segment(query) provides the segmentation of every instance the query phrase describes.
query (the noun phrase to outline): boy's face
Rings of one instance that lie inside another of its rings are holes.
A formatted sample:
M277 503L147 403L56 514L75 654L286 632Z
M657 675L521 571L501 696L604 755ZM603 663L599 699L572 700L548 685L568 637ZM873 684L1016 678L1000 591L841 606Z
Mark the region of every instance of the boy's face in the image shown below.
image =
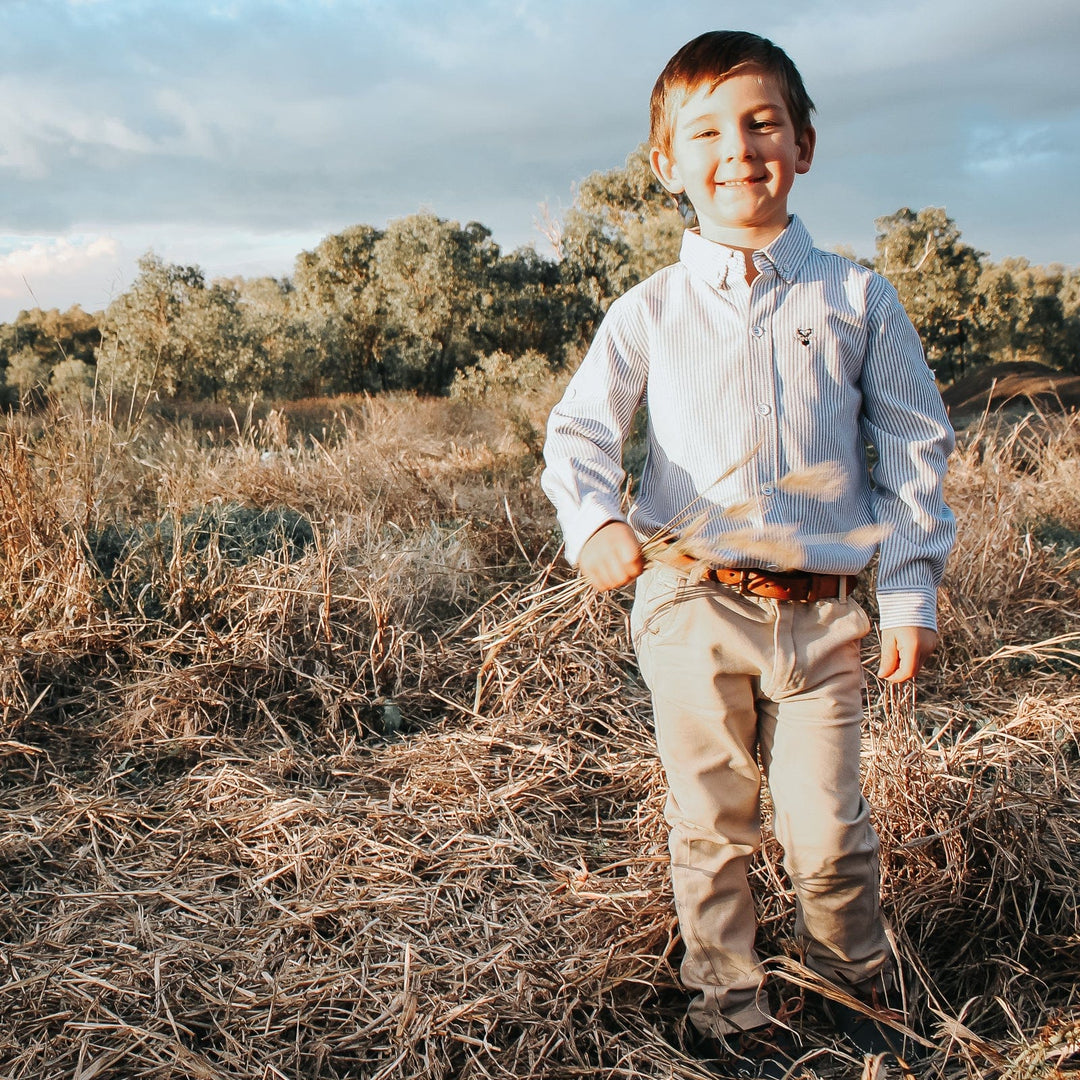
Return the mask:
M809 171L815 143L814 128L796 132L779 86L773 76L751 70L730 76L713 88L706 83L691 92L674 113L670 154L653 147L651 154L652 168L665 188L674 194L685 192L696 212L703 237L737 247L763 247L788 225L787 197L796 175Z

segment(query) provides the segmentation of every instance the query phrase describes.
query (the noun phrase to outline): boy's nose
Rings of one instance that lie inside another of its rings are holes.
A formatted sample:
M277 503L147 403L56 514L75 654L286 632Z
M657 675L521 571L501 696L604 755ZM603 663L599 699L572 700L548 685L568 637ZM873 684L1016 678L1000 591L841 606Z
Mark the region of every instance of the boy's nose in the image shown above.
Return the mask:
M752 154L752 143L745 132L739 129L735 129L725 133L725 140L723 148L726 160L744 159Z

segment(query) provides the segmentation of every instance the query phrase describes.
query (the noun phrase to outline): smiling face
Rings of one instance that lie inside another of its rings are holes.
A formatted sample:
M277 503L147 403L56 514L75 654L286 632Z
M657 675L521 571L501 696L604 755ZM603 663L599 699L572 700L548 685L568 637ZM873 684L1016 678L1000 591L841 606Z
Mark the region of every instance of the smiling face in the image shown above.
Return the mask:
M777 81L769 74L750 70L731 75L712 88L706 83L691 91L674 112L669 151L654 147L651 153L652 168L666 189L675 194L685 192L697 213L702 237L735 247L756 249L765 246L786 227L788 220L787 197L796 175L809 171L816 139L813 127L797 133Z

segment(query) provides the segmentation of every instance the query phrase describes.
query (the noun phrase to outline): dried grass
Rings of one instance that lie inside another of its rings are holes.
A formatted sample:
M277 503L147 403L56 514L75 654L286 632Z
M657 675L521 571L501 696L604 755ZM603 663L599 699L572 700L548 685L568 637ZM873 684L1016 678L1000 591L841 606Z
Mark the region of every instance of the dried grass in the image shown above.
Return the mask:
M6 1078L695 1077L707 1074L678 1049L684 1000L673 973L680 951L668 892L660 772L652 750L648 703L628 650L623 603L579 593L558 619L537 619L530 582L568 591L527 430L459 406L404 400L359 403L331 438L294 437L278 422L202 439L178 426L131 429L90 416L9 425L0 459L0 761L0 1074ZM1080 564L1067 538L1080 528L1080 422L1038 417L1017 427L969 432L957 457L949 492L963 529L942 602L946 648L915 694L871 686L865 779L883 841L884 898L910 982L911 1013L936 1045L924 1075L1032 1080L1075 1073L1080 1029L1080 682L1074 667ZM228 502L305 514L316 540L300 554L281 547L239 564L182 539L121 556L107 582L88 554L91 539L112 524L130 529ZM757 865L764 954L790 957L791 896L771 839ZM825 1076L871 1075L817 1030L815 996L806 993L800 1025ZM797 967L777 958L771 980L795 1010L803 999ZM476 633L528 613L491 649Z

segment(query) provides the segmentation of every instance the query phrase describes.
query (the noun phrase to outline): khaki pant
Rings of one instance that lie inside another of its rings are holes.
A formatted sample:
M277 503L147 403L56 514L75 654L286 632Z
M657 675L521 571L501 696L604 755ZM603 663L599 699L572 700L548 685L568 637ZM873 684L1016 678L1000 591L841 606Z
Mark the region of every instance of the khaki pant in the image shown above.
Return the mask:
M879 909L878 843L858 781L862 687L859 642L869 629L867 614L852 600L786 604L744 595L726 586L691 582L670 567L653 566L639 579L631 622L634 645L645 680L652 691L658 749L667 777L673 891L685 950L681 973L683 984L695 994L689 1017L702 1032L720 1035L768 1022L768 1006L758 991L762 976L754 944L756 922L746 867L761 843L759 756L768 781L774 809L774 828L796 896L796 935L805 943L807 964L829 980L856 985L888 979L893 960Z

